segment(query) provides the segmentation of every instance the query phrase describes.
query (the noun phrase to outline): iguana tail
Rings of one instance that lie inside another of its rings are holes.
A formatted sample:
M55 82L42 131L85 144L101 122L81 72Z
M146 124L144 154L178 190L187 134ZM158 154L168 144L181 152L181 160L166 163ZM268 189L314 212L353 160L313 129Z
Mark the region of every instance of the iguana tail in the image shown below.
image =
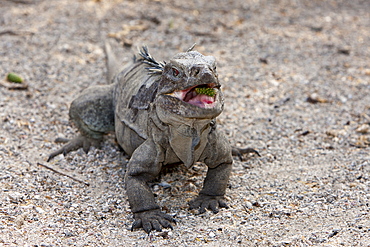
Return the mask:
M119 65L120 65L117 61L117 59L114 53L113 52L111 47L108 41L106 41L105 44L106 61L107 71L107 79L108 83L111 83L114 76L116 75L119 70Z

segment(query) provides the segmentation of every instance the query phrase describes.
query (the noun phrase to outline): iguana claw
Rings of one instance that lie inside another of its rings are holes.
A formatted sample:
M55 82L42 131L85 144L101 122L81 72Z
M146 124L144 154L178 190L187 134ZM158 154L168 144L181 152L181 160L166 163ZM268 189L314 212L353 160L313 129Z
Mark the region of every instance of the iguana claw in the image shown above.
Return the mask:
M149 234L152 230L161 231L162 231L162 227L167 228L173 229L171 223L175 223L175 221L171 216L166 214L162 212L158 209L154 209L156 210L152 210L136 213L134 213L134 216L135 220L132 225L131 230L132 231L135 229L139 228L143 228L145 232Z
M260 158L261 156L258 151L252 148L237 148L233 147L232 150L232 155L234 156L238 156L241 162L242 161L244 160L243 157L244 154L255 154L259 156Z
M53 158L62 153L65 157L69 152L74 151L80 149L78 148L83 148L84 152L87 154L91 146L97 146L99 145L101 140L93 139L80 135L71 140L65 145L61 148L54 152L49 155L47 162L51 161ZM62 141L58 138L55 140L59 142L65 142L66 140L67 139L63 139L63 141Z
M205 213L206 209L210 209L213 213L217 213L219 212L219 208L228 208L228 206L225 200L224 196L212 196L201 194L196 198L189 202L190 209L194 209L199 208L199 214Z

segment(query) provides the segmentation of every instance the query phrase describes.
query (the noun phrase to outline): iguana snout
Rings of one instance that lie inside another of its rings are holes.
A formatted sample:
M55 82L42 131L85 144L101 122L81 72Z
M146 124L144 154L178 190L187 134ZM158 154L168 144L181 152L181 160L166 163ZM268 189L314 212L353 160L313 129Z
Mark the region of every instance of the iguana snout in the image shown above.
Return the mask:
M183 90L179 90L167 95L177 98L182 101L201 108L205 108L207 109L214 108L217 103L217 99L216 97L219 90L214 83L210 83L208 84L204 84L193 86L189 88Z

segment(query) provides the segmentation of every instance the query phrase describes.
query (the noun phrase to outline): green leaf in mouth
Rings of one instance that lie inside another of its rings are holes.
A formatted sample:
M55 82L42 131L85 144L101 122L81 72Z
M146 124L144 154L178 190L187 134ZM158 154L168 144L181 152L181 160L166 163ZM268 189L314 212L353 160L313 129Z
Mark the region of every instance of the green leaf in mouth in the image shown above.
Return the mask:
M201 94L206 95L212 97L216 94L216 91L212 88L202 88L198 87L200 88L195 88L195 92L198 94Z

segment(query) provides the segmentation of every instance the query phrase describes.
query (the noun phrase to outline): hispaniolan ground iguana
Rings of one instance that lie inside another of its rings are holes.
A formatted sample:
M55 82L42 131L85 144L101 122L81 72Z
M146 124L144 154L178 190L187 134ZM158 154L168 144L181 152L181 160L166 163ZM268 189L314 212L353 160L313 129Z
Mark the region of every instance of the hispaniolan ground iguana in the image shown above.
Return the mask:
M125 152L131 156L125 176L125 182L129 203L135 219L131 229L142 227L147 233L154 229L159 231L164 227L171 227L172 217L162 212L156 203L153 195L147 183L157 177L162 167L167 164L182 162L189 168L196 162L204 162L208 167L207 173L203 187L198 196L190 202L190 208L199 208L200 214L208 208L217 214L219 207L227 207L224 197L232 165L232 151L224 135L217 130L215 118L223 111L223 99L217 74L215 58L211 56L205 56L191 49L186 52L178 54L166 63L159 63L149 54L147 48L143 47L138 56L132 62L115 75L117 64L108 44L106 48L108 59L108 78L112 83L108 85L96 86L87 89L76 99L72 102L69 114L71 119L79 129L80 135L72 140L63 147L50 155L48 161L60 154L64 154L82 147L87 152L90 146L101 142L103 135L111 131L115 131L118 142Z

